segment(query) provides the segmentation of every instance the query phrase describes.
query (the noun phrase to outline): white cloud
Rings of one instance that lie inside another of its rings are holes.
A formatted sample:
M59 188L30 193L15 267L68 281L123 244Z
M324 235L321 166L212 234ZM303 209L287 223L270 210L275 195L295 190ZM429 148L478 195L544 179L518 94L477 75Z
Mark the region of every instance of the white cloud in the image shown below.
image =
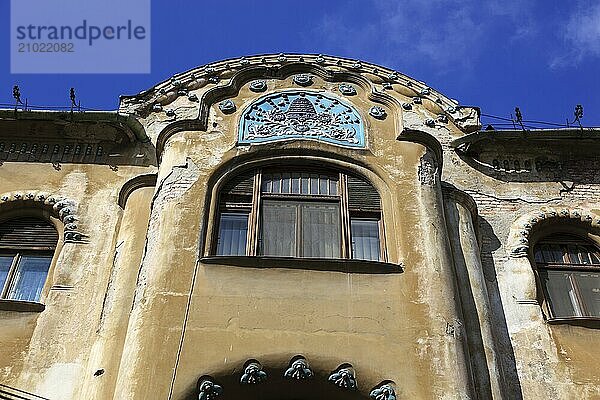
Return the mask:
M585 57L600 57L600 4L588 7L581 5L576 9L570 17L566 25L562 30L562 38L565 44L560 55L554 57L551 61L550 66L556 68L571 66L579 64Z
M371 0L373 19L361 23L358 15L344 15L343 10L338 14L325 16L322 20L319 28L321 35L328 45L335 46L335 50L359 57L365 54L387 65L394 65L400 62L416 67L425 62L441 71L468 67L477 60L482 48L489 46L494 34L494 24L503 24L515 33L504 39L508 41L524 39L536 34L535 21L531 16L532 5L523 5L521 0L489 0L485 1L469 0ZM348 20L360 25L349 26Z

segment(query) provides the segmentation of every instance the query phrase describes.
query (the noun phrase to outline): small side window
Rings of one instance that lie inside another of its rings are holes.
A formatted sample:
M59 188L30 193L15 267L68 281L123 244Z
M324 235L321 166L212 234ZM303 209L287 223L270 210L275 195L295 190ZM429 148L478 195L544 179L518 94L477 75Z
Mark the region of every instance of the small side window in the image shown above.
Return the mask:
M58 234L53 225L44 220L30 217L7 220L0 225L0 299L34 302L39 302L42 290L45 284L49 269L58 240Z
M534 252L538 275L550 313L552 318L584 318L589 317L600 318L600 254L597 248L591 243L572 235L564 234L556 234L545 238L536 245Z

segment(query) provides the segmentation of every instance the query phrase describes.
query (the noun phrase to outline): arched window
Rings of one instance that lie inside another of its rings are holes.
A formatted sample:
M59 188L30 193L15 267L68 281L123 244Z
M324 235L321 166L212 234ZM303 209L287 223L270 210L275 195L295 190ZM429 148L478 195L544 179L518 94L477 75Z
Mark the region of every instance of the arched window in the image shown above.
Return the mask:
M348 258L375 261L384 261L384 249L382 241L381 207L379 194L373 186L362 178L339 171L309 168L268 168L250 171L233 178L224 184L219 197L218 234L214 254L224 256L236 256L249 255L306 258Z
M551 318L594 317L600 317L600 253L597 247L588 241L573 235L560 233L548 236L539 241L534 249L535 260L540 281L549 310Z
M58 234L53 225L46 221L35 217L23 217L0 222L0 299L35 302L39 301L58 240Z

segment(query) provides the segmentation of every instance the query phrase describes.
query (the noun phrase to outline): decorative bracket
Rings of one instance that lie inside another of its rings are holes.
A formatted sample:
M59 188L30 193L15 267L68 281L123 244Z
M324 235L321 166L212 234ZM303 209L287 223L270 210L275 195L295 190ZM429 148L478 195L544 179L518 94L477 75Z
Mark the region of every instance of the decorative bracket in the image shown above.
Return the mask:
M344 389L355 390L357 389L357 383L353 367L349 364L342 364L338 369L331 373L328 380L337 386Z
M257 384L265 381L267 377L267 373L263 371L262 366L258 361L254 360L250 360L245 367L243 375L241 376L240 383L245 384Z
M306 359L302 357L299 357L291 362L290 366L284 373L284 377L299 380L305 380L310 378L314 375Z

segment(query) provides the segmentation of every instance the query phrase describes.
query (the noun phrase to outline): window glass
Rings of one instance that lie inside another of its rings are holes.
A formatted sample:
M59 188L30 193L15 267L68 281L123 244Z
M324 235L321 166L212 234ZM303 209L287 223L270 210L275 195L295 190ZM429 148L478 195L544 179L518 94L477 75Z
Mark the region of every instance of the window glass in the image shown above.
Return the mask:
M38 301L41 294L52 258L50 255L45 256L37 255L21 255L16 268L14 278L10 289L7 298L15 300L30 301Z
M246 248L248 224L248 213L222 213L220 218L219 227L219 234L217 248L217 255L225 255L229 256L246 254Z
M10 256L0 255L0 292L2 292L8 276L8 274L14 258L14 256Z
M575 293L571 283L571 274L563 271L541 270L540 275L546 296L549 301L553 317L564 317L581 315L577 306L576 308L577 302Z
M379 261L380 259L379 221L378 219L351 218L351 225L352 253L352 258L366 260Z
M271 256L288 256L293 257L297 256L296 236L298 215L298 208L296 204L292 202L269 200L264 200L262 207L262 255Z
M302 257L331 258L341 258L340 221L339 203L317 203L319 202L310 203L306 202L299 205L301 207L302 253Z
M600 270L598 260L598 251L595 246L576 236L561 233L552 235L540 241L534 250L535 257L545 297L553 317L600 317Z
M586 315L597 317L600 317L600 273L580 272L574 273L582 300L586 311Z

